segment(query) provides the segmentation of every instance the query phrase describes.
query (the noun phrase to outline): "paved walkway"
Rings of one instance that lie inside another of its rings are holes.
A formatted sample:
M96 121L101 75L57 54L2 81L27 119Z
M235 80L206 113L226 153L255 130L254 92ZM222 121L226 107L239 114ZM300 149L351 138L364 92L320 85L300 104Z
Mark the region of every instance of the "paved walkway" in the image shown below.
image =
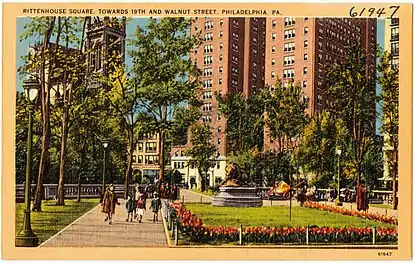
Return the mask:
M167 242L161 215L159 215L159 222L154 223L152 220L152 213L148 207L145 213L141 224L136 221L126 223L126 217L127 217L124 200L119 200L121 205L116 207L116 212L113 218L112 226L108 222L104 222L105 215L101 211L101 206L99 205L91 210L53 237L41 244L44 247L167 247ZM149 207L149 199L146 206Z
M191 191L192 190L181 189L181 194L184 198L185 204L186 202L195 203L202 202L207 203L211 203L213 198L213 197L203 194ZM398 212L399 211L385 208L373 207L369 207L369 213L376 213L391 216L398 217ZM289 206L289 200L263 200L263 206L278 206L280 205ZM356 203L343 203L343 208L357 210ZM293 198L292 203L292 207L299 206L299 203ZM322 201L322 203L335 206L336 204L332 202Z

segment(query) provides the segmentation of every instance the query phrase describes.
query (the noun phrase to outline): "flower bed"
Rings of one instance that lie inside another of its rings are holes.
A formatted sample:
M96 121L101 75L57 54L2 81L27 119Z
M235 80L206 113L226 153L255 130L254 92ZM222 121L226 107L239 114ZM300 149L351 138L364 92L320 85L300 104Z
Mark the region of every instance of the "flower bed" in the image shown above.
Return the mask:
M179 202L175 202L170 205L176 210L176 215L179 221L179 229L183 236L188 238L190 241L200 243L235 243L239 241L239 229L233 227L204 225L201 219L194 215ZM306 244L307 227L247 227L242 230L244 243L267 244L280 244L284 243L295 244ZM368 243L372 243L372 229L368 227L364 228L352 227L311 227L308 231L309 243L341 243L345 244ZM376 243L396 243L398 234L396 229L378 228L376 231Z
M375 220L379 222L392 224L394 225L398 225L398 219L394 217L390 216L383 215L370 213L364 211L360 211L352 210L341 207L329 205L322 204L315 202L308 201L304 203L304 207L316 209L324 211L327 211L344 215L350 216L354 216L362 218L371 220Z

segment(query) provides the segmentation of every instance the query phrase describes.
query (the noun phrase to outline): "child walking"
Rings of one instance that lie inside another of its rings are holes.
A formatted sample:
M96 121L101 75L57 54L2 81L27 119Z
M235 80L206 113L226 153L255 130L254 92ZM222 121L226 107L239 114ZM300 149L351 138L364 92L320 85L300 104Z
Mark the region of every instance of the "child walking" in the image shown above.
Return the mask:
M134 206L134 200L130 197L132 196L128 196L126 203L127 217L126 221L128 222L132 222L133 218Z
M144 213L145 207L145 203L144 196L142 195L140 195L140 197L138 201L137 202L137 218L139 222L140 223L141 223Z
M154 196L151 202L151 206L150 206L152 210L153 214L153 222L159 221L158 220L158 212L161 206L161 202L160 198L159 198L157 193L156 192L152 195Z

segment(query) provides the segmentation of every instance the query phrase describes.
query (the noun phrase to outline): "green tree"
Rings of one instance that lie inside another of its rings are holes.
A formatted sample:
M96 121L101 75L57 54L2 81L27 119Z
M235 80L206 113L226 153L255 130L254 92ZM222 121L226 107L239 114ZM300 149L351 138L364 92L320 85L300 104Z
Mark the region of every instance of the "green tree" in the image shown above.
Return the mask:
M344 134L342 134L341 123L335 120L330 112L324 111L315 113L304 129L300 146L295 153L300 166L302 167L304 172L312 172L315 176L315 183L320 187L327 187L333 176L337 174L337 164L336 147L343 146L343 143L338 142L343 140Z
M214 167L215 163L214 156L217 150L215 145L212 142L212 134L211 130L209 126L205 124L198 123L191 126L191 138L190 143L191 145L185 152L186 155L191 156L191 160L187 164L197 168L199 173L200 180L200 188L202 192L205 190L205 179L210 168Z
M129 52L133 60L132 77L132 81L141 83L138 93L138 101L141 109L151 116L156 130L159 134L159 142L160 152L159 156L160 164L160 169L159 182L163 181L165 166L166 135L169 136L169 132L177 119L175 118L177 110L185 107L186 104L193 105L197 102L197 91L200 87L200 83L198 79L200 72L188 56L189 52L200 45L200 40L197 35L189 35L190 24L190 20L186 18L163 18L158 20L150 18L148 26L144 28L138 26L131 42L131 49Z
M224 95L215 94L218 101L219 113L223 115L226 119L226 135L227 133L229 151L234 153L243 152L248 152L255 147L262 150L263 146L263 134L264 124L261 118L264 111L263 98L261 89L256 89L248 98L242 92L234 92Z
M397 209L397 187L398 165L398 158L399 142L398 138L399 130L399 71L398 67L392 67L392 61L391 54L386 51L381 55L380 62L378 66L378 70L381 75L378 80L382 90L380 98L382 101L382 111L383 115L382 130L385 136L386 153L389 171L392 178L392 205L393 209Z
M361 184L362 165L363 161L369 149L375 134L375 105L376 99L374 78L367 74L367 69L366 56L359 43L355 43L350 46L345 61L338 64L333 64L328 70L326 77L327 93L332 103L331 109L336 118L343 120L347 128L349 136L347 150L349 160L347 169L350 171L350 175L355 179L357 188Z
M282 81L278 80L276 84L276 88L274 90L270 90L265 100L265 124L268 129L271 140L276 140L279 153L285 150L293 150L297 147L299 136L303 130L304 127L307 122L307 117L305 110L307 107L308 103L303 94L301 87L290 82L285 86L282 85Z
M307 122L308 118L305 112L308 102L299 85L294 85L290 80L287 85L283 85L281 80L277 80L276 84L276 88L262 91L260 96L263 98L265 110L263 117L266 129L270 139L276 142L276 147L275 152L266 153L265 160L270 159L275 161L278 165L272 173L267 172L268 175L267 184L270 184L276 178L282 178L290 182L291 176L295 171L294 168L296 164L293 154L296 150L299 144L300 136Z

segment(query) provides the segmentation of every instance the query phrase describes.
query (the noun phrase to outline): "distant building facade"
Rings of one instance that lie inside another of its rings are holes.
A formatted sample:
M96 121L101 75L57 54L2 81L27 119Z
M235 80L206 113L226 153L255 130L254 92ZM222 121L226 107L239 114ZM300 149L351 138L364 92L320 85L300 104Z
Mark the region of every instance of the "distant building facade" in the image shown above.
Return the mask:
M132 164L133 174L140 173L143 179L145 177L152 181L157 178L160 172L159 159L160 148L159 147L159 133L149 133L141 136L139 139L135 149L133 153L133 160Z
M399 68L399 18L392 18L390 19L385 19L384 47L385 51L388 51L391 55L391 68ZM390 151L392 147L390 144L390 137L388 133L383 134L384 138L383 151L384 162L383 173L383 177L379 179L383 183L383 187L387 189L392 189L392 178L390 177L389 170L388 157L386 153L389 149Z

